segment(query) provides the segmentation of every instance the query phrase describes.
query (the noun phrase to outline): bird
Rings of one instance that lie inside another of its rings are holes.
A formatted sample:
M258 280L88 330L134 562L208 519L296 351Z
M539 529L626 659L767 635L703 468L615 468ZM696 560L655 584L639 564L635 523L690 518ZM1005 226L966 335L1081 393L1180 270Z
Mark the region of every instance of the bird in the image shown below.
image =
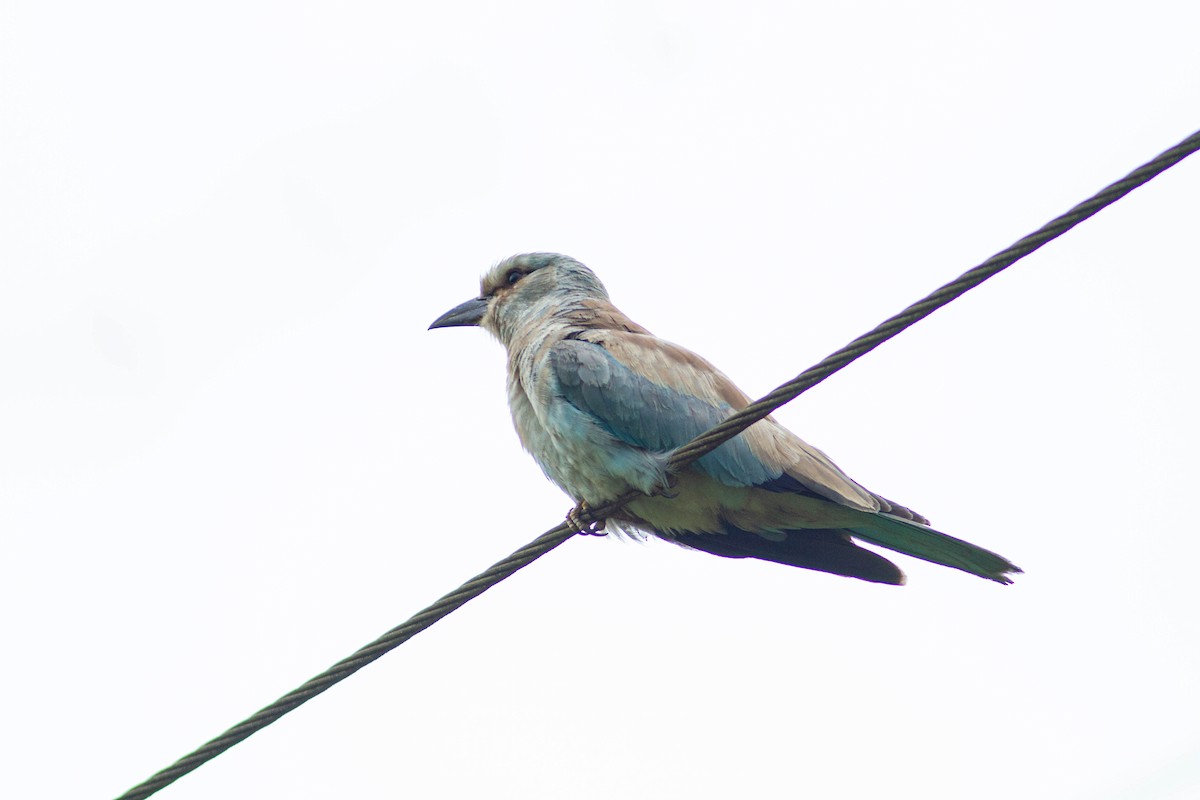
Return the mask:
M1006 585L1020 569L1001 555L933 529L925 517L860 485L839 469L825 453L805 442L770 416L671 476L666 467L671 452L750 403L750 398L712 364L689 350L654 335L615 307L596 273L577 260L558 253L524 253L499 261L480 278L480 294L437 317L429 329L480 326L501 342L507 351L507 399L518 438L548 478L578 504L568 517L577 532L603 532L606 525L633 536L651 535L693 549L728 558L751 558L882 584L903 585L906 576L893 562L860 542L959 570ZM642 493L589 531L579 524L580 514L634 490Z

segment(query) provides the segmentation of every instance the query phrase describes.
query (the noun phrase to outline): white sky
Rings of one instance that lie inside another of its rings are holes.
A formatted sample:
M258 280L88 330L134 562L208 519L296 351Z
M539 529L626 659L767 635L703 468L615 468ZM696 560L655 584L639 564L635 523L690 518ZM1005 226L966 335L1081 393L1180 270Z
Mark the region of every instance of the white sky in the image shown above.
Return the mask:
M112 797L297 685L556 523L571 505L520 450L504 404L502 350L479 330L425 331L432 318L477 292L477 275L511 252L559 249L594 267L621 308L659 334L698 350L758 396L1200 127L1200 6L1192 2L832 3L241 3L2 3L0 21L0 588L4 630L0 793L7 797ZM369 668L161 793L160 797L845 798L1165 800L1200 796L1200 554L1195 521L1200 158L1191 159L790 405L778 416L867 486L927 514L939 528L1004 553L1028 570L1011 588L901 557L911 583L900 590L783 567L601 539L574 540Z

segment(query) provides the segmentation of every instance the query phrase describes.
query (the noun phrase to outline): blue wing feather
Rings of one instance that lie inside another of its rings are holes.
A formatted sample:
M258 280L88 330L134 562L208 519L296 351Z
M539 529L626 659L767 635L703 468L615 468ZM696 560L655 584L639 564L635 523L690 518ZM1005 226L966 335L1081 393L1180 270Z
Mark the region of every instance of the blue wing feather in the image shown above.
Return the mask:
M654 382L621 363L599 344L577 340L565 340L551 347L549 358L564 399L593 418L617 439L632 446L660 453L679 447L729 416L734 409L725 402L717 405ZM782 470L772 469L755 456L743 438L737 437L696 461L696 467L721 483L732 486L754 486L771 483L782 476Z

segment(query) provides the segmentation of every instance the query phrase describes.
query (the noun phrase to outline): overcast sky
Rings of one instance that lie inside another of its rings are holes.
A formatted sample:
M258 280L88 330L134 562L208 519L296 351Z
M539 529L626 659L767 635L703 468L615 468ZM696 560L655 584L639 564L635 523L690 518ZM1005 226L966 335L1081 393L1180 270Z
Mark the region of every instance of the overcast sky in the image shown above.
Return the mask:
M825 3L241 3L2 3L0 9L0 588L4 631L0 795L56 798L113 797L333 663L561 520L571 504L521 451L505 408L503 350L478 329L425 330L434 317L478 292L478 274L514 251L565 251L597 270L618 306L654 332L707 356L756 397L1200 128L1200 7L1193 2ZM777 416L868 487L928 515L938 528L1005 554L1027 570L1010 588L899 556L910 585L898 588L609 538L575 539L365 670L162 792L161 797L839 798L1175 800L1200 796L1200 541L1196 521L1200 157L1192 158L784 408Z

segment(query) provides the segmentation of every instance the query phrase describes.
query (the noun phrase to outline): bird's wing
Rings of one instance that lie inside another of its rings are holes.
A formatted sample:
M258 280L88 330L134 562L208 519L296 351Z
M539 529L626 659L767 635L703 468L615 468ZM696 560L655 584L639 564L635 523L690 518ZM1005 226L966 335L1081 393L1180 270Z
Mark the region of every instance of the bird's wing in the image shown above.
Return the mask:
M620 441L660 453L678 447L747 405L750 400L730 380L702 358L681 347L644 333L606 330L587 331L551 346L547 356L565 400L591 415ZM879 499L845 475L826 456L768 418L696 461L696 467L717 481L732 486L756 486L775 491L799 491L815 494L863 511L879 511Z

